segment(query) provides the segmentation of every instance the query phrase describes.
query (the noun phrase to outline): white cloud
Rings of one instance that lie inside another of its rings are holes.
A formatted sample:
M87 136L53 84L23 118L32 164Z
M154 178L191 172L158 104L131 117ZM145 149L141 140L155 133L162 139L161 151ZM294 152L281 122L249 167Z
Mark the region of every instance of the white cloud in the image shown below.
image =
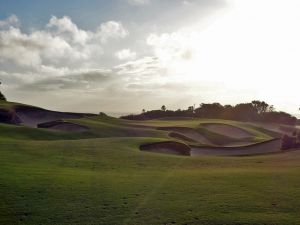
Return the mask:
M47 25L48 28L53 29L52 31L54 35L62 37L69 42L71 42L81 44L85 44L88 39L91 38L92 33L84 30L78 29L77 25L73 23L69 17L65 16L61 18L58 18L54 16L52 16L48 24Z
M128 36L129 34L128 30L125 29L121 22L112 21L108 21L108 22L101 24L97 29L97 31L94 36L97 40L98 38L104 43L110 39L124 38Z
M179 30L179 31L171 33L164 33L159 35L155 34L150 34L147 39L147 44L153 48L154 54L163 62L161 63L167 64L175 60L187 60L191 59L193 55L194 43L198 36L197 34L190 31Z
M130 34L121 22L113 21L104 22L93 30L82 29L66 16L60 18L53 16L43 29L35 30L27 27L23 30L17 17L13 16L0 21L0 75L6 91L11 87L27 85L26 93L32 93L31 97L40 99L37 103L52 100L54 105L56 98L50 95L70 96L70 101L62 100L61 105L74 101L74 93L83 92L80 97L83 103L94 93L94 99L101 104L114 104L108 107L112 109L135 94L145 107L153 108L154 104L162 101L164 95L168 95L169 103L178 99L178 88L170 84L178 84L184 87L180 94L184 100L176 105L197 103L201 101L220 101L233 104L258 98L276 105L280 109L293 111L299 107L296 99L299 80L300 32L296 29L299 25L300 0L289 0L284 4L279 0L255 0L251 1L229 0L205 0L201 1L185 0L178 0L167 4L147 5L148 15L136 14L129 18L135 22L130 24L132 38L121 41ZM135 5L145 5L151 2L140 0L123 0ZM17 95L16 89L8 93L20 101L27 99L21 94ZM132 98L132 105L127 108L137 107L136 98ZM94 72L104 68L112 68L107 72ZM49 95L41 96L44 92L40 90L48 90ZM32 91L35 87L39 89L38 95ZM124 60L121 65L114 66L120 62L116 59ZM105 98L116 98L111 103ZM94 108L94 102L85 105ZM149 17L154 11L157 18ZM140 97L141 93L145 93L149 96ZM169 87L170 93L164 92ZM191 5L185 8L183 4Z
M28 33L24 33L20 28L11 26L0 29L0 66L14 65L10 69L16 72L21 71L25 73L26 71L40 73L44 71L38 71L42 68L54 68L64 70L64 68L69 68L76 69L83 68L100 67L99 63L103 54L103 46L112 39L122 39L130 35L120 22L110 21L103 23L94 31L83 30L77 27L70 18L65 16L61 18L52 16L49 22L43 30L34 30ZM18 20L14 15L5 20L13 22Z
M183 5L188 6L192 4L189 0L186 0L182 1L182 3Z
M129 49L123 49L123 50L116 52L115 55L119 60L132 60L136 59L137 54Z
M145 5L150 3L150 0L127 0L128 2L129 3L133 5Z
M13 14L12 15L8 17L8 18L4 20L0 20L0 28L3 28L11 26L19 26L19 20L17 16Z

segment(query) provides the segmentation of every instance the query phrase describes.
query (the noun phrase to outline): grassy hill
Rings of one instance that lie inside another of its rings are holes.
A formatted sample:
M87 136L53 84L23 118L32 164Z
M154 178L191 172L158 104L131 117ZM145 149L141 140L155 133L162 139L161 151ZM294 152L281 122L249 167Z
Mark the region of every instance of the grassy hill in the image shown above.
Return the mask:
M246 157L226 157L206 156L192 157L153 153L138 150L142 144L166 141L174 141L190 145L189 141L182 140L168 136L171 131L155 128L182 127L193 129L189 134L196 132L211 140L215 139L237 141L226 135L210 131L202 124L225 124L235 126L248 132L250 141L254 143L272 139L274 133L256 125L231 121L185 119L181 120L159 120L136 122L101 116L86 116L76 119L64 119L66 121L86 126L88 130L84 132L65 132L57 130L33 128L21 125L0 124L0 224L26 224L30 225L39 224L138 224L296 224L300 224L299 212L300 208L300 151L293 151L284 153ZM13 103L0 107L13 108ZM199 141L198 145L205 145Z

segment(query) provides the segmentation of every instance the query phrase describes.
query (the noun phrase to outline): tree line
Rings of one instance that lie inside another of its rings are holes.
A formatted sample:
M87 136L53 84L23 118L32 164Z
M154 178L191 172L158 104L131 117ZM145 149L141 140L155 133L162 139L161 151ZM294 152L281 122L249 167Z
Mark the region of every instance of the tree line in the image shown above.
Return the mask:
M141 120L156 119L166 117L184 117L203 118L220 119L233 120L255 122L266 122L283 124L290 125L295 125L297 122L297 118L285 112L275 110L274 106L262 101L255 100L249 103L242 103L235 105L223 105L219 103L201 103L198 108L191 106L183 110L179 109L175 110L168 110L164 104L159 110L153 110L147 111L143 109L141 114L136 115L130 114L132 115L123 116L120 118L131 120Z
M0 100L6 101L6 97L4 95L4 93L3 95L0 89ZM1 86L1 81L0 84Z

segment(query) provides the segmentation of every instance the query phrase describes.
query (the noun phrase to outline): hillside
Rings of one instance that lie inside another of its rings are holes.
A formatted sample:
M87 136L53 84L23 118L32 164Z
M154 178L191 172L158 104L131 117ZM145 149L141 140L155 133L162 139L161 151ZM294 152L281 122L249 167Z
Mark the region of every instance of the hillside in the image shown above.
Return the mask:
M151 224L299 224L300 190L296 187L300 185L300 151L281 151L279 146L270 146L282 133L291 131L274 124L248 123L228 120L187 118L146 120L142 121L122 120L103 115L81 114L55 112L31 106L24 106L20 104L0 102L1 111L10 112L18 119L18 123L0 123L0 192L2 200L0 204L0 224L8 224L106 224ZM220 157L220 152L225 152L226 157ZM235 157L241 154L245 157Z

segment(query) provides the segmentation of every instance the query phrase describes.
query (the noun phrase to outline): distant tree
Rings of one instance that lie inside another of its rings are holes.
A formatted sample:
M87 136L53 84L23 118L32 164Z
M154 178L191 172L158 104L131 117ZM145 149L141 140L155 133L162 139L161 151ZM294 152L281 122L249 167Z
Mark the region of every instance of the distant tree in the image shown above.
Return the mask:
M190 112L194 112L194 106L189 106L187 110Z
M246 121L256 121L273 123L280 124L290 125L294 126L298 122L300 126L300 120L297 120L297 118L287 113L283 112L277 112L272 104L270 105L263 101L256 100L249 103L244 103L238 104L234 106L230 105L226 105L224 106L219 103L215 103L207 104L203 103L197 108L194 106L190 106L186 109L171 110L167 110L166 106L164 105L158 110L153 110L147 111L143 109L141 114L136 115L132 115L122 116L121 118L125 119L136 120L144 120L161 118L166 117L194 117L207 118L224 119Z
M265 103L267 102L255 100L251 102L253 103L252 104L255 109L256 109L258 114L261 114L267 112L269 109L269 104Z
M199 108L195 109L195 113L197 117L208 118L220 118L221 114L222 115L224 108L220 103L218 103L206 104L202 103Z
M267 111L271 112L274 112L276 110L274 106L272 104L270 107L269 105L269 110Z
M257 120L258 114L257 110L253 105L252 103L240 103L242 104L237 104L234 108L234 118L238 120L245 121L253 121Z
M6 97L1 93L1 90L0 92L0 100L7 101ZM1 86L1 81L0 84Z
M279 112L273 111L275 112L268 112L263 114L261 119L262 119L263 122L268 122L280 124L292 125L292 126L296 125L297 121L297 118L287 113L283 112Z
M99 112L99 116L103 117L107 117L107 115L103 112Z
M234 119L235 115L234 114L234 107L230 105L225 105L221 116L222 119L230 119L228 120Z

